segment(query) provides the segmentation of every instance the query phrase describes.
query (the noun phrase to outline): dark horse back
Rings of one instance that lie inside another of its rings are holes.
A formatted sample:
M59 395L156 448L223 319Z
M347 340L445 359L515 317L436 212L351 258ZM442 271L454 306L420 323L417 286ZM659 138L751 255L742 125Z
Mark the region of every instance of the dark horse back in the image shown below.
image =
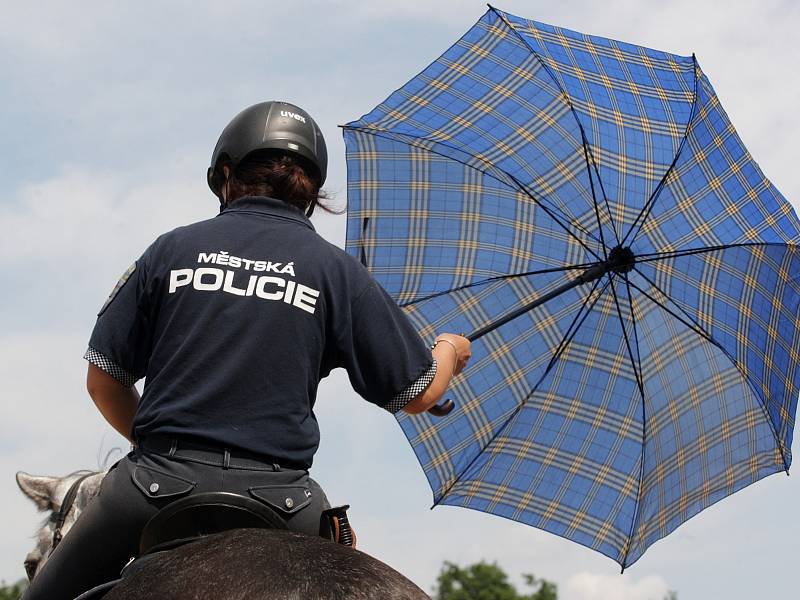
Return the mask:
M104 600L129 600L149 598L180 600L207 598L224 600L430 600L424 592L398 572L369 555L320 538L287 531L250 529L238 529L205 537L195 542L147 558L138 569L136 564L117 586L105 596Z

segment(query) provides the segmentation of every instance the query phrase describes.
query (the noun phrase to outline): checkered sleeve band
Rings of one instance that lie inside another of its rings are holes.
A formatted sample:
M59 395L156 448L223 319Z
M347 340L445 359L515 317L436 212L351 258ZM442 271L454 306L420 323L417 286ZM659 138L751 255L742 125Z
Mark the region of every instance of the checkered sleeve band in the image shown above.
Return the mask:
M433 359L431 366L415 381L404 390L395 396L384 408L391 413L397 413L430 385L434 378L437 370L437 361Z
M124 369L103 354L93 348L89 347L84 355L84 359L104 371L118 381L123 385L128 388L132 387L138 379L135 376Z

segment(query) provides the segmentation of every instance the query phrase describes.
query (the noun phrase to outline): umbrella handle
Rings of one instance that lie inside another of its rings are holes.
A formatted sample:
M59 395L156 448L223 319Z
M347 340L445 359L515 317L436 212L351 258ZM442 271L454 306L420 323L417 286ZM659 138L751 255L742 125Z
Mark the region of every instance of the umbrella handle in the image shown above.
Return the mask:
M450 399L446 399L443 403L434 405L434 406L427 410L432 415L438 417L443 417L448 415L455 407L455 403Z

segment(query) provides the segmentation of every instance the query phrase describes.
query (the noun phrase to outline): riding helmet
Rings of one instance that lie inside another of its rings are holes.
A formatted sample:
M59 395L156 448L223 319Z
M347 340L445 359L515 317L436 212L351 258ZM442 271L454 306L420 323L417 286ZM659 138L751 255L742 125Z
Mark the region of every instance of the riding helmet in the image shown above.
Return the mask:
M225 127L215 147L207 174L207 181L212 191L221 200L221 190L224 180L222 168L225 164L234 169L247 156L254 152L264 150L276 150L301 157L304 164L312 168L319 179L320 187L325 182L327 169L327 149L321 130L309 114L299 107L290 103L277 101L270 101L256 104L243 110Z

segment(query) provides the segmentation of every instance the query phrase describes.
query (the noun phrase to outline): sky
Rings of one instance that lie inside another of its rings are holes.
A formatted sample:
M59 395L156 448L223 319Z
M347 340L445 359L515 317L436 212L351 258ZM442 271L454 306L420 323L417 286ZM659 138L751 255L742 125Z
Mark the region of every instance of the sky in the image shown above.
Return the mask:
M357 119L431 62L486 12L486 4L476 1L273 1L74 2L0 0L0 230L0 381L0 502L4 535L0 541L0 579L12 582L24 576L22 562L42 517L16 487L13 473L61 474L114 461L127 446L100 418L85 392L83 354L97 311L119 276L157 235L174 227L215 215L218 205L205 184L205 171L220 130L239 109L262 100L281 99L301 105L321 124L331 157L326 187L338 204L346 203L344 149L338 125ZM323 439L312 472L334 504L349 503L361 549L383 560L430 592L443 560L467 564L480 560L495 561L519 583L524 572L556 582L562 600L661 600L667 590L678 590L680 600L800 597L794 562L800 548L799 477L775 474L708 509L653 546L624 576L613 561L574 543L514 522L450 506L429 510L432 493L395 419L356 397L343 372L336 372L322 384L316 408ZM800 206L800 177L796 166L800 97L799 3L792 1L633 0L573 1L507 0L496 7L520 16L685 55L694 52L746 145L768 177L796 207ZM343 247L346 217L315 212L314 222L321 235Z

